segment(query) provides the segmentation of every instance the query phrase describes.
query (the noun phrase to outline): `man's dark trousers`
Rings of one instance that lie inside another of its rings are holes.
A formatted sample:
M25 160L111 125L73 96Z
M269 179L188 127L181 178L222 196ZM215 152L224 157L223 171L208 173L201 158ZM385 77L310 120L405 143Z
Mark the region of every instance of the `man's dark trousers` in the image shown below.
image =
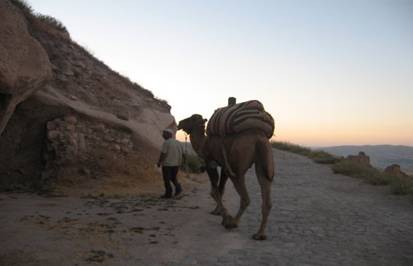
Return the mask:
M178 183L177 178L177 174L179 170L179 166L163 166L162 168L162 172L164 181L165 189L165 196L169 197L172 196L172 189L171 182L174 184L175 188L175 195L180 193L182 190L181 185Z

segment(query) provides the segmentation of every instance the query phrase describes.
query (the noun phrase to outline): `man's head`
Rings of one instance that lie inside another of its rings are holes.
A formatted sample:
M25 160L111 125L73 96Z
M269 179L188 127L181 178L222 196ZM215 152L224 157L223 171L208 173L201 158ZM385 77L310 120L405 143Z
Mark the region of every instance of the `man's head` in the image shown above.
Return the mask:
M170 129L164 129L162 135L165 140L166 140L173 137L174 134L172 130Z

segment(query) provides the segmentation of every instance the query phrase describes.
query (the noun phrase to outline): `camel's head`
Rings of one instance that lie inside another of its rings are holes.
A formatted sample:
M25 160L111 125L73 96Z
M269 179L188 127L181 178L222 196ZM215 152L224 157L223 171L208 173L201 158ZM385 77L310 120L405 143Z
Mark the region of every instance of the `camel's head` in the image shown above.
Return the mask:
M198 128L204 129L205 127L205 123L207 120L208 119L204 119L201 115L197 114L195 114L190 117L182 120L181 120L178 125L178 130L182 129L183 130L188 134L191 134L192 130Z

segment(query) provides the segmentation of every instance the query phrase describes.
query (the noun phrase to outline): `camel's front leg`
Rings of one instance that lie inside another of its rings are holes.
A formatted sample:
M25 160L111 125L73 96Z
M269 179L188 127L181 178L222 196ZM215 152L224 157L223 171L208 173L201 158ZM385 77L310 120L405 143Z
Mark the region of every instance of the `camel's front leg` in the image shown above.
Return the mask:
M221 215L222 210L223 206L223 195L225 190L225 186L228 178L228 176L225 171L221 170L221 175L219 181L218 189L216 191L216 198L217 205L216 209L212 212L212 214L217 215Z
M246 188L245 182L245 178L246 177L242 176L240 178L234 177L236 178L231 178L232 181L236 190L240 197L240 206L236 216L234 218L230 216L227 215L224 219L224 226L227 228L233 228L238 227L239 222L244 212L250 203L248 192Z
M210 192L211 197L215 200L216 204L216 208L212 211L210 213L214 215L221 215L226 212L226 210L222 202L222 197L225 185L227 178L222 171L221 178L219 178L218 171L216 167L208 167L207 170L208 175L210 179L211 185L211 194ZM218 179L219 181L219 187L218 184Z

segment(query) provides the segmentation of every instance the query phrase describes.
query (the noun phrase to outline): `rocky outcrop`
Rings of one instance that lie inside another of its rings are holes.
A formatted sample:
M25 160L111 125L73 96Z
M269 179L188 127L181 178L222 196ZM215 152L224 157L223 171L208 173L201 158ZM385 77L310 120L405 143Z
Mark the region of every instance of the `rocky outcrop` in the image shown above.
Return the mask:
M0 120L0 136L14 112L17 105L26 99L39 89L51 78L52 74L51 65L47 53L36 39L32 37L29 31L26 18L23 16L22 11L15 7L8 1L0 1L0 15L1 19L0 28Z
M349 155L346 159L352 162L359 164L365 165L367 166L371 166L370 162L370 158L363 152L359 152L359 154L357 155Z
M407 177L408 175L402 171L400 165L396 164L393 164L385 168L384 173L387 175L395 177Z
M7 0L1 0L1 19L0 58L1 66L0 101L1 113L8 121L0 140L0 187L5 183L50 179L78 171L85 173L85 177L90 176L99 176L113 165L123 165L131 158L146 158L143 167L152 167L162 142L161 130L167 127L176 128L175 120L170 113L170 106L164 101L156 99L151 92L115 72L80 46L71 40L68 33L57 26L53 19L46 19L20 11ZM9 39L17 45L21 43L21 50L25 51L24 44L31 48L26 53L16 54L14 46L9 45ZM16 33L19 28L22 32Z

